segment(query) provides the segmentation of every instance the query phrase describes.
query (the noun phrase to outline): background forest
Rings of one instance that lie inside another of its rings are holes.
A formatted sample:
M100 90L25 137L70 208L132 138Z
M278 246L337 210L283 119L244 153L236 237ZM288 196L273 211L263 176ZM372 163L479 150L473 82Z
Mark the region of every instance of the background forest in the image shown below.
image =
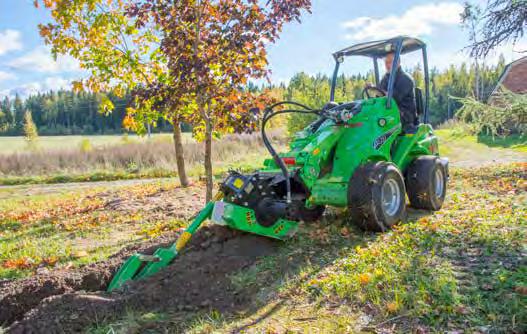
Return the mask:
M0 135L23 135L24 117L25 112L29 111L40 135L105 134L117 134L123 132L122 122L131 99L129 93L121 98L111 94L106 95L86 92L77 92L61 90L33 95L24 100L20 96L6 97L0 103ZM432 69L431 74L431 123L437 125L453 117L456 111L462 106L460 102L450 97L465 97L474 96L476 90L475 77L475 66L464 63L459 66L452 65L446 70ZM328 101L330 86L330 76L323 74L311 75L304 73L297 73L289 82L265 87L250 84L247 89L256 92L265 88L270 90L272 95L278 99L293 100L315 107L320 107ZM361 91L367 82L373 82L373 72L363 75L340 75L337 82L336 101L348 101L360 98ZM496 65L480 65L480 98L484 102L493 90L506 64L502 56ZM288 122L288 129L290 133L298 130L306 124L310 119L304 115L294 115ZM421 67L417 66L406 70L414 76L417 86L424 87ZM112 113L100 113L100 105L107 98L116 106ZM171 131L171 125L165 119L159 119L156 127L153 131L158 132ZM186 132L191 130L188 126L182 128Z

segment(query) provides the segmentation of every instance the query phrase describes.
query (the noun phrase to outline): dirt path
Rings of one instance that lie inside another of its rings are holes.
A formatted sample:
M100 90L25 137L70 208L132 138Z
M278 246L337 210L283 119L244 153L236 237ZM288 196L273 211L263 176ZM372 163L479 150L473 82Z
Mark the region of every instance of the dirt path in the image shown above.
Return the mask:
M88 189L101 188L112 188L112 189L129 186L152 183L173 183L178 183L176 178L160 178L158 179L135 179L127 180L107 181L85 182L64 183L50 184L33 184L9 186L0 186L0 199L19 197L27 197L39 195L50 195L71 192Z
M501 149L486 147L486 150L477 150L467 147L454 147L451 149L452 157L450 161L452 167L467 168L480 167L495 164L502 164L518 162L527 162L527 153L524 153L508 149Z

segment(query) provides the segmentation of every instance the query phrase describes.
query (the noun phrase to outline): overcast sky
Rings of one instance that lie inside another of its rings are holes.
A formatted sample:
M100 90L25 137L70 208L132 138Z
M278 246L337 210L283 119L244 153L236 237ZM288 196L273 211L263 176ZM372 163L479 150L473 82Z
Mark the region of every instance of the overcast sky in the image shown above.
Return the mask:
M462 9L462 1L428 1L414 0L398 1L388 0L366 1L344 0L314 0L312 13L304 16L301 24L294 23L287 26L278 42L274 45L269 46L269 57L272 74L271 80L276 83L289 80L293 74L302 71L313 74L318 73L330 74L333 67L331 53L355 43L403 34L422 38L429 46L430 66L440 68L470 60L466 53L461 51L467 43L466 32L460 28L459 15ZM0 95L12 95L17 92L24 96L35 92L69 87L70 81L83 76L75 60L65 56L61 57L56 61L52 60L49 51L38 34L37 24L49 21L49 14L43 9L33 8L33 0L0 0ZM518 45L504 45L488 58L488 62L495 62L500 52L509 61L522 56L516 51L527 49L525 37ZM350 73L358 71L365 72L370 69L370 64L360 59L349 59L343 70ZM403 59L403 66L412 66L419 58L410 56ZM485 0L478 0L480 4Z

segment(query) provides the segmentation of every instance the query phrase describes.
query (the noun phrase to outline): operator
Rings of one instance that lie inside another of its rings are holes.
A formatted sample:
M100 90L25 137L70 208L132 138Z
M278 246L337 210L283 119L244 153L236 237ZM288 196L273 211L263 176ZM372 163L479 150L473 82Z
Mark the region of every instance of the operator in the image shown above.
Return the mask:
M393 91L393 95L401 114L402 129L404 133L411 134L416 133L418 122L417 110L415 98L415 84L413 78L401 68L400 59L397 63L397 69L395 73L395 79ZM382 79L379 87L387 96L389 79L392 69L393 60L395 55L394 52L389 52L385 58L385 63L386 73Z

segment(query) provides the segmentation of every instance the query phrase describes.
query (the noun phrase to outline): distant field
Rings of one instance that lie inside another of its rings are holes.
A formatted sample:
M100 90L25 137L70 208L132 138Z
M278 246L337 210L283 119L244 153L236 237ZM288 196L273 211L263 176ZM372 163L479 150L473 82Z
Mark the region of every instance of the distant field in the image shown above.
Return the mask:
M30 151L22 137L0 137L0 185L79 182L172 177L177 176L173 142L170 134L159 134L150 139L134 136L73 136L41 137L39 141L40 149L36 151ZM449 158L454 167L476 167L484 165L527 161L527 145L525 137L509 137L497 140L470 135L460 127L438 129L435 133L439 136L441 154ZM228 169L252 170L259 167L268 153L263 145L259 134L227 136L214 142L213 158L215 175L221 176ZM192 140L188 132L183 139L187 173L196 178L203 174L203 166L204 154L203 145ZM287 141L282 132L275 130L272 141L280 146L280 151L286 150L283 146ZM7 151L23 153L21 154L4 153Z
M88 136L83 140L90 140L90 145L86 148L81 139L76 143L68 137L62 147L57 145L54 149L41 149L33 152L27 149L21 154L0 154L0 185L7 185L37 183L56 183L131 179L144 178L176 177L176 158L172 139L166 134L156 136L150 140L143 138L129 138L119 141L119 137L106 136L112 140L101 141L99 137L94 137L98 142L92 141ZM220 175L227 170L232 168L245 170L250 166L251 170L262 164L264 158L268 156L258 134L249 134L227 136L214 142L213 159L216 173ZM204 154L203 144L192 140L190 136L186 133L183 146L185 154L186 168L189 175L198 177L203 174L203 166ZM277 147L283 150L280 139L271 134ZM97 147L97 143L102 146Z
M132 142L144 142L149 140L146 136L142 137L135 135L124 136L122 135L89 135L85 136L79 135L72 135L70 136L42 136L38 138L38 148L42 150L71 149L80 148L81 144L85 139L89 140L92 147L110 146ZM0 137L0 154L7 154L28 152L29 148L23 136L19 136L17 137ZM158 140L171 140L171 134L154 134L151 139ZM185 133L183 138L190 140L190 133Z

